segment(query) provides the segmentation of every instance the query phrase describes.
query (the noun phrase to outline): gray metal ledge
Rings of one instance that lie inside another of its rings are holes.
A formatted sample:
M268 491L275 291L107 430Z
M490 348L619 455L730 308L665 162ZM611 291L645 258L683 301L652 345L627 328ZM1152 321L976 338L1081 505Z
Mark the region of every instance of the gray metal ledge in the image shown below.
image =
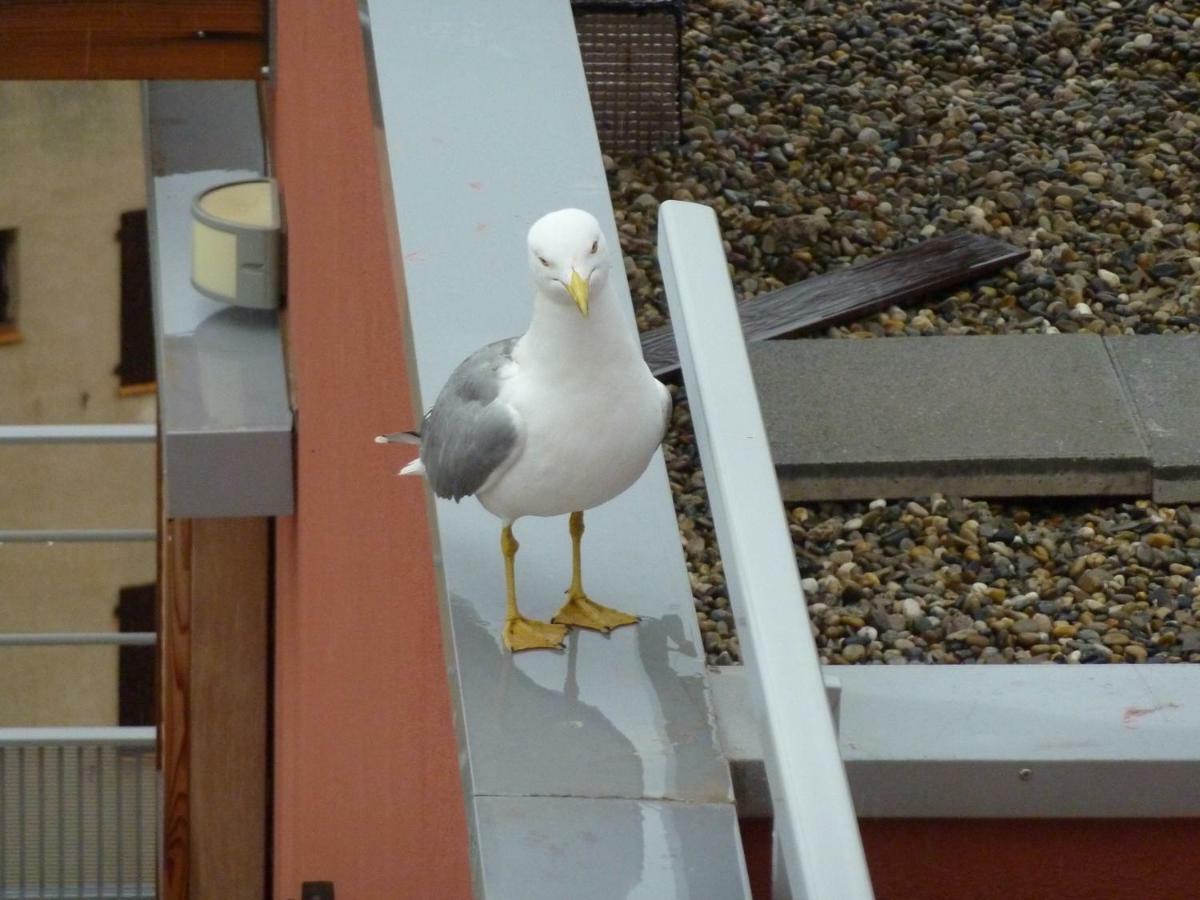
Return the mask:
M149 218L166 512L172 518L288 515L294 510L292 412L289 405L279 313L236 308L207 299L191 286L190 206L197 193L218 184L262 176L265 167L256 89L254 82L148 82L144 89Z
M593 597L643 616L640 625L603 635L571 633L565 652L508 653L499 644L505 599L498 521L473 501L436 503L437 541L477 894L489 898L749 898L728 769L720 750L704 681L704 658L664 463L659 455L633 489L588 514L583 576ZM459 0L426 5L367 0L361 7L384 155L382 165L393 244L401 249L412 372L419 383L418 409L429 408L454 366L484 343L522 333L529 323L532 295L525 240L529 225L549 210L577 206L595 214L613 247L619 247L569 2L520 0L498 5ZM518 521L516 573L523 612L545 619L561 604L571 566L566 516ZM610 277L627 308L628 328L636 328L622 267L615 264ZM410 427L416 423L379 422L378 433Z
M1131 664L1098 666L827 666L826 677L839 683L839 744L858 815L865 817L930 818L1153 818L1200 817L1200 666ZM746 674L737 666L708 670L724 748L733 768L740 815L747 817L771 816L761 740Z

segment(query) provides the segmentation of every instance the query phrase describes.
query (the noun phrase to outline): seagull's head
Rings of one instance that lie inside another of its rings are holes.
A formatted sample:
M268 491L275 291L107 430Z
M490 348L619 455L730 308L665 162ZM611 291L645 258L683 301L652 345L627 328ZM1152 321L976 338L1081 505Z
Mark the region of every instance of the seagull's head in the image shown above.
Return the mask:
M583 316L587 317L590 296L604 285L609 274L610 263L605 239L596 218L582 210L569 208L548 213L535 222L528 234L529 260L535 283L542 294L550 299L575 306Z

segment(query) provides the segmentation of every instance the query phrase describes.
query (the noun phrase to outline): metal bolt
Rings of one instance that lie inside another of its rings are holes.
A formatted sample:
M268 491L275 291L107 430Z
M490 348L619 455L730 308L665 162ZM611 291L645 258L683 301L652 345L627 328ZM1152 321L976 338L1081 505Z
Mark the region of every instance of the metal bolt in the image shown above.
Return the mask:
M207 36L205 30L197 30L195 33L195 37L199 39L203 39Z
M271 74L271 67L268 65L263 65L260 70L260 73L263 78L270 78Z
M1023 781L1027 781L1031 779L1033 774L1031 769L1027 768L1021 768L1018 773L1018 777Z

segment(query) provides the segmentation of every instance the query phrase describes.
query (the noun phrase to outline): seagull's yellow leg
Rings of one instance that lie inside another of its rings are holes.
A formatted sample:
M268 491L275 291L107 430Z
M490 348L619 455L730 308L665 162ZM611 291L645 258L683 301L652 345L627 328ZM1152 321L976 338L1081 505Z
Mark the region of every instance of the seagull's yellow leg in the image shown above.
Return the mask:
M505 646L512 652L538 648L561 649L567 630L564 625L548 623L526 618L519 613L516 600L515 579L515 556L519 546L511 531L511 526L506 523L501 532L501 548L505 562L505 573L507 596L507 608L503 636Z
M553 618L552 622L606 632L623 625L637 624L639 617L592 602L583 591L581 573L581 539L584 532L583 512L579 511L570 514L569 525L572 541L572 581L566 593L567 600Z

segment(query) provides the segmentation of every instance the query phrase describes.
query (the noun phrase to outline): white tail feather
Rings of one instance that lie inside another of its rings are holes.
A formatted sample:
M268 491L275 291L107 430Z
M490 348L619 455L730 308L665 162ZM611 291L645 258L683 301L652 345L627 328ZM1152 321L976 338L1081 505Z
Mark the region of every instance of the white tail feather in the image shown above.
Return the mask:
M409 475L425 475L425 468L421 460L417 458L402 468L397 474L402 476Z
M394 443L398 443L416 445L420 445L420 436L411 432L397 432L394 433L376 436L374 439L375 443L383 444Z

